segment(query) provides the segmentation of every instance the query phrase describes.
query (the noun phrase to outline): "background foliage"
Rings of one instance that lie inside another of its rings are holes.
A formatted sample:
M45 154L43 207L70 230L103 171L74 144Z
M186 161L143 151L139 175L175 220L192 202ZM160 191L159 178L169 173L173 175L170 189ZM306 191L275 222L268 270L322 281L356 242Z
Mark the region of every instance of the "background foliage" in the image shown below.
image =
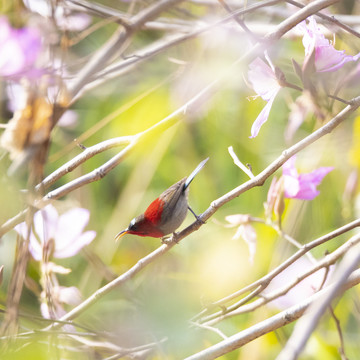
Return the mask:
M216 84L196 102L187 107L164 127L156 129L129 151L119 164L100 180L85 184L52 203L61 214L76 206L90 210L90 220L87 229L96 231L96 238L76 256L53 261L72 271L67 275L58 275L58 282L65 287L77 286L84 300L119 275L125 273L141 259L161 246L159 239L126 236L114 244L114 235L128 226L130 220L145 210L146 206L168 187L191 172L202 159L211 158L191 186L189 200L192 208L200 215L212 202L248 180L248 176L235 165L228 152L230 145L244 164L250 164L254 175L259 174L287 148L317 130L345 107L344 103L322 96L319 106L326 115L322 120L311 111L289 143L284 136L291 108L300 94L298 90L282 88L275 100L268 120L256 138L249 139L251 126L265 104L261 98L251 99L256 94L247 81L248 61L236 62L254 46L248 32L231 17L221 1L175 1L146 25L136 29L126 49L106 60L93 75L100 77L99 85L89 76L83 85L97 85L83 93L70 94L69 107L77 113L77 122L71 127L54 126L43 173L45 177L82 152L81 146L90 147L112 138L135 135L150 128L192 99L216 79ZM18 314L18 328L15 333L2 332L3 358L16 359L113 359L118 358L183 359L223 340L214 327L229 337L283 310L273 304L221 321L209 330L189 321L208 305L258 280L298 250L275 231L276 225L252 222L257 238L256 253L252 264L247 244L241 238L232 240L237 228L227 228L225 217L234 214L245 214L265 220L264 209L271 178L261 186L253 188L225 204L202 226L133 277L101 298L74 320L75 329L58 328L56 333L37 331L52 323L42 317L39 295L42 262L29 258ZM282 216L282 230L303 245L358 218L359 208L357 182L349 191L348 178L358 174L360 121L357 112L329 134L299 152L296 163L299 172L310 172L321 166L335 167L319 187L320 195L313 200L285 199L285 210ZM60 58L66 73L63 86L71 88L71 83L121 25L116 23L119 16L128 21L157 3L144 1L62 1L52 3L53 9L62 6L72 12L89 13L92 25L80 32L60 29L52 16L45 18L30 10L20 1L0 5L2 12L16 28L34 24L44 30L48 25L52 33L42 33L44 37L56 36L54 41L45 41L53 58ZM302 359L340 359L340 334L344 339L347 359L356 359L358 355L359 289L355 286L332 304L341 325L341 332L336 327L334 319L327 310L301 355ZM0 163L0 223L4 224L41 195L30 197L22 190L32 193L31 162L15 175L7 175L11 160L5 151ZM298 8L282 1L266 6L266 2L229 2L230 13L263 3L261 7L241 16L254 36L260 39L285 19L296 13ZM285 345L293 330L292 323L225 354L222 359L274 359ZM304 60L304 49L299 32L292 30L267 49L271 60L285 73L288 82L303 86L293 70L292 59L301 65ZM11 230L3 233L0 245L0 264L4 266L0 297L2 311L7 311L8 290L16 259L17 232ZM100 167L127 145L120 144L92 157L55 183L44 194ZM327 39L336 34L336 48L354 56L360 50L359 38L324 20L319 20L328 30ZM326 9L322 13L339 15L339 20L355 30L359 28L359 4L344 1ZM358 63L349 63L335 73L316 74L317 92L335 88L344 77L358 67ZM318 259L335 250L351 237L348 232L312 250L313 256ZM1 84L1 123L6 124L13 115L8 109L7 84L18 80L3 77ZM352 83L337 96L349 100L358 95L358 70ZM157 43L164 44L155 56L142 58L137 54ZM112 72L109 80L102 72L112 63L124 64L122 73ZM168 38L188 34L189 39L167 47ZM194 221L190 213L180 230ZM131 67L125 62L138 57ZM230 17L228 21L216 25L217 21ZM66 312L75 306L64 305ZM75 331L88 335L71 335ZM115 351L110 344L119 346Z

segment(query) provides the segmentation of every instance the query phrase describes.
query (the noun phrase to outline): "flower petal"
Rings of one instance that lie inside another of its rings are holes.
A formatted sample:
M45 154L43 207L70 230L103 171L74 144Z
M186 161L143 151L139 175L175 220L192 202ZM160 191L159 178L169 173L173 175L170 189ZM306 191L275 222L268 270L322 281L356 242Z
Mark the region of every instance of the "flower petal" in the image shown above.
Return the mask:
M74 239L72 244L66 247L64 247L60 249L56 249L54 253L54 257L59 258L65 258L73 256L77 254L82 248L90 243L94 239L96 235L96 231L88 231L78 237L78 238Z
M262 110L254 122L251 129L251 136L248 138L253 138L257 136L263 124L267 121L271 108L272 105L276 95L276 93L268 102Z
M78 238L88 223L90 215L89 210L81 208L74 208L61 215L59 219L58 230L55 240L56 244L55 245L56 250L61 251L67 247L71 247L73 242Z
M74 286L68 287L59 286L58 289L58 300L62 303L75 306L79 304L80 304L82 297L80 292L79 289Z
M298 25L299 29L304 33L303 39L303 43L305 50L305 56L310 57L312 52L315 48L315 67L317 72L328 72L335 71L342 67L346 63L350 61L357 61L360 57L360 53L354 56L346 55L345 50L336 50L329 40L325 38L325 37L321 30L318 26L314 17L308 17L308 25L305 21Z
M298 173L295 166L296 156L297 155L295 155L290 158L282 165L283 175L289 175L287 176L297 177L298 175Z
M73 110L67 110L61 117L58 122L57 125L57 126L69 128L72 128L76 126L78 121L78 114Z
M88 15L84 13L74 13L66 15L64 11L56 11L55 16L57 25L58 25L60 29L70 31L81 31L85 29L90 25L92 20L91 16ZM58 7L57 10L63 9L64 8Z
M346 63L352 61L357 61L360 57L360 53L354 56L346 55L344 50L336 50L333 46L329 44L328 46L316 47L315 52L315 64L317 72L330 72L335 71L342 67Z
M304 174L298 174L295 165L295 156L291 157L283 166L284 190L284 194L286 198L293 198L305 200L312 200L321 193L317 190L316 186L320 184L323 179L328 173L334 169L333 167L321 167L315 170L310 173Z
M38 235L42 244L50 239L54 239L58 229L58 221L59 217L57 211L53 205L50 204L35 213L34 218L34 226L36 234Z
M242 225L240 225L236 231L232 238L232 240L236 240L240 238L242 235L244 230L244 226Z
M316 185L319 185L322 181L325 176L335 168L333 167L321 167L317 169L316 169L310 173L300 175L300 180L306 182L310 182Z
M29 250L31 254L35 260L40 261L42 257L42 249L38 241L35 237L32 231L30 233L29 246ZM14 230L21 236L25 239L27 238L28 234L28 228L24 221L16 226L15 226Z
M225 220L231 224L232 226L236 226L241 224L249 222L249 215L241 214L232 214L234 215L229 215L225 216Z
M297 199L311 200L318 196L320 192L315 187L320 184L323 179L329 172L334 169L331 167L321 167L308 174L300 174L299 178L300 188L299 192L296 196Z
M27 73L31 74L35 69L35 63L41 51L41 37L39 32L36 28L26 27L19 29L15 29L11 27L5 17L0 17L0 24L0 47L1 52L0 63L0 76L18 76Z
M284 196L287 198L295 198L299 192L300 190L300 185L299 180L295 177L294 177L286 175L283 176L284 186Z
M274 98L279 90L281 88L275 75L273 71L264 61L257 57L249 66L248 79L256 93L261 96L264 100L268 101Z
M245 224L244 223L243 228L242 236L246 243L247 243L249 251L249 260L251 264L253 263L255 254L256 252L257 239L257 235L255 230L251 224Z

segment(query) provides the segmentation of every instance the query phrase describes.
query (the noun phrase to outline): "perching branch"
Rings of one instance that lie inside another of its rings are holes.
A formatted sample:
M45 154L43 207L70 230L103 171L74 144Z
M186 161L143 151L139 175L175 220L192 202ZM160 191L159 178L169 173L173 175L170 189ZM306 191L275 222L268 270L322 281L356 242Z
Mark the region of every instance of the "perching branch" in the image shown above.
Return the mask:
M266 35L263 42L254 46L251 50L228 67L221 76L213 81L199 92L195 96L182 106L157 124L142 133L138 134L135 140L131 143L118 154L100 167L87 174L82 176L55 190L49 193L40 201L35 204L38 207L43 207L51 200L60 198L82 186L101 179L110 171L117 166L134 147L139 140L150 134L154 131L163 131L177 122L180 117L205 96L214 91L218 84L229 76L239 63L252 61L260 52L272 46L275 41L280 39L284 34L297 24L314 13L339 1L340 0L318 0L309 4L299 11L285 20L277 26L275 30ZM289 157L284 152L284 156L272 164L254 179L256 183L252 180L235 189L212 203L210 208L203 215L204 222L220 207L227 202L238 196L243 192L255 186L259 186L290 157L319 138L332 130L359 107L360 99L356 98L352 100L352 104L348 106L326 125L309 136L302 141L287 150ZM27 210L25 210L8 221L0 227L0 237L23 220ZM96 68L96 61L89 62L88 68L92 62ZM181 232L181 235L186 236L190 233ZM145 14L139 19L147 18ZM319 132L322 128L324 133ZM194 226L191 232L195 230Z
M163 253L167 252L170 248L181 240L200 228L219 208L244 192L254 187L262 185L282 164L299 151L330 132L351 114L360 106L360 97L353 99L352 104L348 106L335 117L322 127L307 137L288 149L284 151L282 155L258 175L237 188L224 195L211 203L210 207L198 217L200 221L196 221L176 235L176 239L172 239L165 245L163 245L138 262L136 265L116 279L97 291L80 305L76 307L60 320L67 320L75 318L83 311L89 307L110 291L132 277L139 272L142 268L151 263ZM54 197L57 198L61 192L70 183L48 194L55 193ZM162 122L155 125L156 126L161 126ZM166 119L164 119L165 124L167 124ZM151 128L145 132L151 131ZM119 158L119 155L113 158ZM305 251L307 253L308 247Z

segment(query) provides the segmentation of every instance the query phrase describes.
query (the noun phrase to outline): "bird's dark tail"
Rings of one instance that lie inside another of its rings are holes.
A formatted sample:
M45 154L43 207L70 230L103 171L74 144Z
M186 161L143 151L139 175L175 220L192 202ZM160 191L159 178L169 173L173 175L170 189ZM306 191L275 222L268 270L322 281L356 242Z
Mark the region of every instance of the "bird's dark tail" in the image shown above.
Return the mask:
M209 159L209 157L208 157L199 164L196 168L187 178L184 185L183 191L185 191L192 181L199 171L202 169L205 164Z

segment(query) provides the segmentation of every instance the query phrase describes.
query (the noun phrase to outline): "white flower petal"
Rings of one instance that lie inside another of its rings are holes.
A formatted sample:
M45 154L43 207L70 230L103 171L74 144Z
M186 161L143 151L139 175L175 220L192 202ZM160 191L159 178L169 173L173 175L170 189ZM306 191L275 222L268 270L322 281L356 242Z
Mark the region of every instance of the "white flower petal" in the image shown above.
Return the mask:
M57 231L58 219L58 214L56 210L53 205L49 204L47 206L35 213L34 218L34 226L36 234L39 236L41 242L43 243L47 241L52 238L54 238Z
M55 244L56 251L61 251L67 248L72 246L72 245L80 235L88 223L90 215L89 211L87 209L79 208L74 208L61 215L59 219L58 230L57 234L55 239L56 245Z
M229 215L225 217L225 220L230 223L230 224L234 226L239 225L245 223L249 221L249 215L239 214L232 214L234 215Z
M73 256L77 254L82 248L90 243L94 239L96 235L96 231L87 231L74 240L73 238L73 242L66 247L64 247L60 249L56 249L54 253L54 257L59 258L64 258Z
M233 240L237 240L238 239L242 236L244 229L244 225L240 225L237 230L236 232L232 238Z
M80 303L82 298L79 289L74 286L70 287L64 287L60 286L58 290L58 300L62 303L63 303L75 306L79 304Z
M257 239L257 235L255 230L251 224L245 224L243 229L242 236L246 243L247 243L249 250L249 260L251 264L253 263L255 254L256 252Z

